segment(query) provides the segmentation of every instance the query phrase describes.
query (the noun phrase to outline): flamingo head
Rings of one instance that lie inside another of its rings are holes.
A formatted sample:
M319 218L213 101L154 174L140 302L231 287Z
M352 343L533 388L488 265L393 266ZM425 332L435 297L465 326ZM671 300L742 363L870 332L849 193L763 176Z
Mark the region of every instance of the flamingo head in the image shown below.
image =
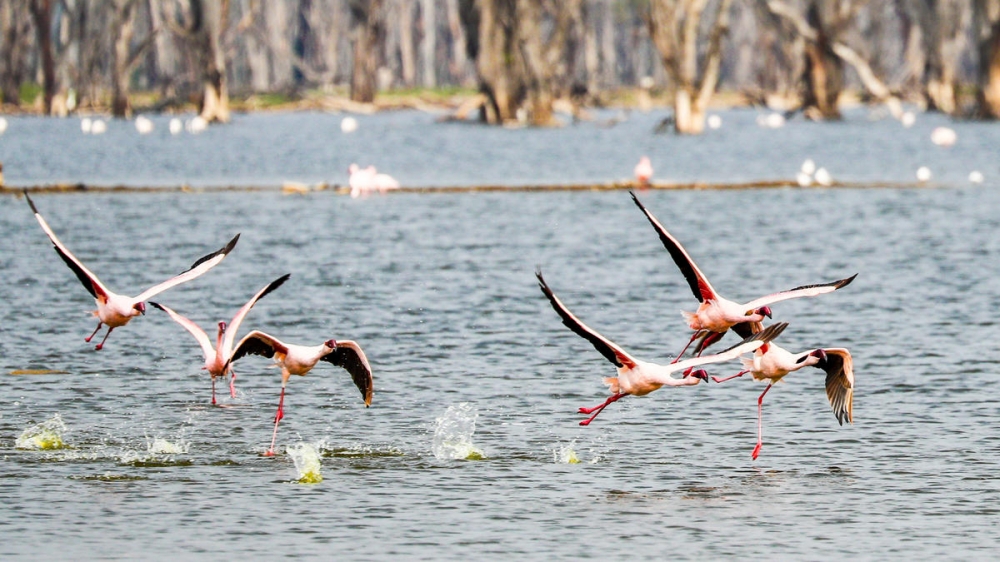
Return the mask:
M138 302L132 306L133 310L135 310L137 314L145 315L146 307L144 302Z
M708 373L703 369L698 369L691 372L688 376L696 378L701 380L707 382L709 377Z
M755 315L760 315L762 320L765 317L772 318L772 312L769 306L764 306L757 309L753 310L747 312L747 316Z
M795 363L807 363L809 365L823 365L827 360L827 355L824 349L819 348L801 356Z
M218 331L220 335L224 334L227 328L227 326L226 322L222 321L221 320L218 324Z
M332 339L326 341L323 345L326 347L331 348L329 349L334 350L337 348L337 344L336 340Z

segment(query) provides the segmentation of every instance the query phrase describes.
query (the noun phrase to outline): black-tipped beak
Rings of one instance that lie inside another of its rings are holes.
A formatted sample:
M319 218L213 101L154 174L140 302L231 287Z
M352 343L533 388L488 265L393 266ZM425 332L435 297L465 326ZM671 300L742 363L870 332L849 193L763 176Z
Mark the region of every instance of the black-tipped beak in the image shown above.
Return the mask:
M707 371L703 369L699 369L692 372L690 376L700 379L703 381L707 382L709 378Z
M134 307L140 314L145 315L146 307L144 302L138 302Z
M827 355L824 349L817 349L811 354L819 359L818 364L822 365L827 362Z

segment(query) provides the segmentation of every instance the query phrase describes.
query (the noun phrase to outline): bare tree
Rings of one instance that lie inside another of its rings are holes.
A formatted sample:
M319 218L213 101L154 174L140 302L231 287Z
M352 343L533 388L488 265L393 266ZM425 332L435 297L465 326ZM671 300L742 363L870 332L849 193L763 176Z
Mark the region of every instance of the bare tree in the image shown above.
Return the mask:
M979 117L987 119L1000 119L1000 0L975 0L974 15L974 29L979 56L977 102L977 113Z
M385 37L385 27L382 0L349 0L353 27L353 63L350 86L350 98L355 102L372 103L375 99L379 52Z
M53 102L57 89L55 71L55 58L52 38L53 8L54 4L52 0L31 0L29 7L34 23L36 34L36 41L43 77L43 110L45 114L52 114Z
M179 26L175 19L164 19L175 33L186 39L200 76L202 93L199 105L199 115L208 122L228 122L230 118L228 89L226 75L226 60L222 42L222 38L228 15L228 0L186 0L187 10L180 1L171 15L180 15L183 19Z
M21 3L17 0L0 0L0 31L2 35L0 39L0 53L4 53L0 60L0 95L4 104L18 105L20 101L20 86L27 73L27 64L26 57L31 45L31 22L28 16L16 5Z
M965 6L961 0L896 0L896 6L903 24L906 42L903 62L907 76L904 86L918 89L921 101L925 102L928 109L953 114L958 108L956 97L959 55L965 41L962 19Z
M112 56L113 65L112 80L112 114L116 117L126 118L131 116L132 110L129 98L130 88L129 74L141 58L146 49L151 46L158 30L154 29L150 30L145 39L133 48L135 10L137 6L137 0L115 0L108 5L113 11L113 23L110 30L113 35L114 46Z
M723 39L728 29L728 16L731 0L719 0L707 31L707 46L703 54L699 57L699 38L703 27L702 21L710 0L651 0L647 20L650 34L658 50L674 91L674 116L675 130L682 134L700 134L704 129L706 109L718 83Z

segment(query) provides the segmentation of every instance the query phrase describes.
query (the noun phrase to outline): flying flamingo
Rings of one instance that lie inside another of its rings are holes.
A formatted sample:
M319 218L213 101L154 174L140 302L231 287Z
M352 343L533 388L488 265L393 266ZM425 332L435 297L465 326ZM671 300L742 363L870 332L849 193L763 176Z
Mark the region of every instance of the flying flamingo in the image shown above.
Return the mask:
M692 386L709 377L703 369L692 372L687 378L673 378L671 374L705 364L723 362L753 351L779 335L788 324L778 323L749 337L738 344L718 354L694 358L665 365L661 365L636 359L616 344L586 325L572 314L554 294L543 279L539 270L536 274L541 289L566 326L578 335L589 341L600 353L617 367L618 377L605 378L604 382L613 394L604 403L592 408L579 408L579 414L592 414L579 425L587 426L610 404L628 395L643 396L665 386Z
M282 385L271 444L264 456L273 456L278 424L283 417L283 404L286 385L291 375L304 376L321 360L346 369L362 394L366 407L370 406L373 392L373 380L370 366L364 353L356 342L347 340L341 341L329 340L317 346L310 347L283 343L276 338L260 331L252 331L239 341L226 366L248 354L253 354L275 359L282 372Z
M650 180L653 175L653 168L650 159L646 156L642 156L640 160L634 168L634 174L638 185L643 188L648 187L650 183Z
M703 338L694 351L699 355L703 350L720 339L730 328L740 336L746 338L752 334L752 324L762 322L765 317L770 318L772 313L768 305L795 298L816 296L832 292L851 283L857 275L827 283L802 286L761 297L744 304L736 303L719 295L683 247L642 204L635 195L631 193L634 202L643 212L658 234L663 244L686 279L694 295L701 304L695 313L681 312L684 318L695 332L678 355L676 361L696 339Z
M732 376L724 378L712 377L715 382L720 383L751 373L754 380L769 380L768 385L758 398L758 439L751 457L756 460L762 446L762 401L770 388L788 374L808 366L814 366L826 372L826 394L835 415L841 426L845 420L853 424L852 412L854 385L853 362L850 352L843 348L820 348L799 353L792 353L772 343L768 343L756 350L752 359L743 359L744 370Z
M89 343L104 324L108 326L108 331L95 349L101 350L111 332L116 328L126 325L133 317L145 314L145 301L162 292L179 284L195 279L220 263L235 246L239 238L239 233L223 248L199 259L186 271L146 290L135 297L120 295L111 291L91 272L61 243L37 209L25 190L24 194L36 218L54 246L55 250L63 260L74 272L83 285L95 299L98 307L93 313L99 320L97 327L92 334L84 340Z
M208 371L211 376L212 386L212 405L216 405L215 381L217 377L224 377L227 373L231 375L230 382L230 392L232 397L236 397L234 385L236 374L231 368L226 368L232 353L233 342L242 322L257 301L279 287L289 278L291 274L287 274L272 282L260 290L245 304L237 312L228 325L224 322L218 322L217 342L214 348L206 332L192 321L169 308L158 303L149 301L152 306L165 312L175 321L193 335L200 345L204 353L205 359L205 365L201 368Z

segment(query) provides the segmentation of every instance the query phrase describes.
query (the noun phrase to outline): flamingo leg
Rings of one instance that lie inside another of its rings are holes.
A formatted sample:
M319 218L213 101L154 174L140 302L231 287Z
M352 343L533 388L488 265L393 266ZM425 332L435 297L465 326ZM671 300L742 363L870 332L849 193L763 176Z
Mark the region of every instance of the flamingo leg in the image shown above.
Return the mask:
M593 414L587 419L580 422L580 425L585 426L589 425L608 405L627 395L622 393L618 393L608 398L603 404L593 408L580 408L577 412L584 414Z
M236 375L235 371L230 371L231 375L230 382L230 388L231 396L232 398L236 398L236 393L234 384L236 376Z
M758 400L758 438L757 443L752 453L752 459L757 460L762 444L762 402L764 397L773 384L768 384L768 385L759 397Z
M275 416L275 422L271 445L268 451L263 456L274 456L274 449L279 422L283 417L283 404L285 393L285 387L282 386L279 402L278 409Z
M736 378L741 377L750 371L744 370L736 374L728 377L723 378L715 377L716 376L711 377L714 382L719 383L725 382Z
M681 351L677 355L673 361L671 361L671 364L675 363L680 360L680 359L693 342L699 337L704 336L704 330L699 330L694 333Z
M211 377L212 389L212 399L211 404L214 405L212 406L217 405L216 396L216 391L215 376Z
M114 329L113 327L109 327L109 329L100 343L96 345L95 349L100 351L103 347L110 334L113 330Z
M104 324L100 321L99 321L97 326L94 331L91 335L85 338L85 342L89 343L101 328Z

